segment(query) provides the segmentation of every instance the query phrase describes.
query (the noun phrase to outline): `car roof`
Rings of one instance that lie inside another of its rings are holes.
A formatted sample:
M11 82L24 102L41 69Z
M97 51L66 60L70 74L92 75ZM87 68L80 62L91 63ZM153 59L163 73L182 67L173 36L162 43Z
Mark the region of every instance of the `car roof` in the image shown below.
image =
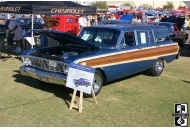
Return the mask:
M114 25L116 26L112 25L94 25L96 26L91 26L87 28L105 28L114 29L122 31L135 30L146 30L161 29L168 29L168 28L163 26L159 26L159 29L157 25Z
M158 22L160 23L169 24L172 25L176 23L168 22Z
M115 24L120 23L129 23L131 21L123 20L104 20L100 22L103 23L117 23Z

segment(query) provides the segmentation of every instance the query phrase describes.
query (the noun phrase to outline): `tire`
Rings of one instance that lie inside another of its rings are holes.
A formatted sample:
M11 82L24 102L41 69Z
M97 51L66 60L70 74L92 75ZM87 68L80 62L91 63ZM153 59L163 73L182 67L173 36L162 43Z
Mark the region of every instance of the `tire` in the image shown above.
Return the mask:
M96 70L94 77L94 81L92 85L92 86L94 90L95 95L97 96L100 92L103 85L103 77L102 73L98 70ZM91 98L92 96L92 94L90 94L84 93L84 96L88 98Z
M150 70L150 74L153 76L160 76L162 73L164 69L164 63L163 59L157 59L156 61Z

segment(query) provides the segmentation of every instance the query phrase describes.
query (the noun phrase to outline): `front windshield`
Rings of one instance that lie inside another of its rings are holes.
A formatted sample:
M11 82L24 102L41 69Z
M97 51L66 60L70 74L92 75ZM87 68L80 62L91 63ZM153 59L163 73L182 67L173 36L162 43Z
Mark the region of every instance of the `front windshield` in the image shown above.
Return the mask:
M97 45L109 47L115 47L119 36L120 35L120 31L118 30L106 28L84 28L78 36L79 37L84 40Z

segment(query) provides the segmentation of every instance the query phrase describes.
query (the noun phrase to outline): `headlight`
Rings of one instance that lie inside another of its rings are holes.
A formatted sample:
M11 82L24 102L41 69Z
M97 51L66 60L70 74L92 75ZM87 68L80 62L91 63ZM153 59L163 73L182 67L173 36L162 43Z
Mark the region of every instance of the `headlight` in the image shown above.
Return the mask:
M24 65L29 66L27 65L31 65L31 60L30 59L26 57L25 59L24 57L24 63L23 61Z

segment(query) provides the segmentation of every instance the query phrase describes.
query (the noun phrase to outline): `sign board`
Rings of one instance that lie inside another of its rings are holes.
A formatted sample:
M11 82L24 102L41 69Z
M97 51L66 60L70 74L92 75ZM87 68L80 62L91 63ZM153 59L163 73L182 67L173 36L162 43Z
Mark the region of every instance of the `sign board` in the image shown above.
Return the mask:
M141 38L141 42L142 44L146 43L146 38L145 33L140 33Z
M66 84L67 87L72 88L75 90L77 90L85 93L90 94L92 90L92 85L94 77L95 69L87 66L84 66L76 64L71 63L69 66L69 68Z

